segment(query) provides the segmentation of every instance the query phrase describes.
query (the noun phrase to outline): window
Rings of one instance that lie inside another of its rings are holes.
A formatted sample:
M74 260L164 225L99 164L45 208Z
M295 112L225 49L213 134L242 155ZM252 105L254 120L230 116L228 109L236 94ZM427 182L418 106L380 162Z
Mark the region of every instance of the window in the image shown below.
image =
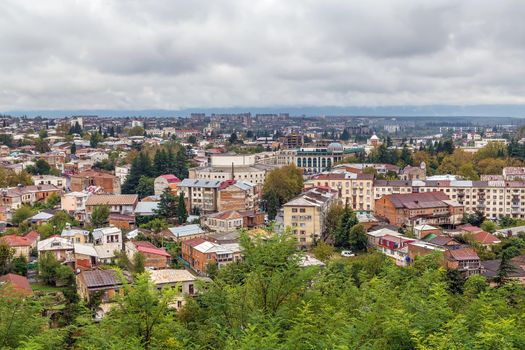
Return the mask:
M189 284L189 294L194 294L194 286L193 284Z
M305 208L300 208L300 213L305 213Z

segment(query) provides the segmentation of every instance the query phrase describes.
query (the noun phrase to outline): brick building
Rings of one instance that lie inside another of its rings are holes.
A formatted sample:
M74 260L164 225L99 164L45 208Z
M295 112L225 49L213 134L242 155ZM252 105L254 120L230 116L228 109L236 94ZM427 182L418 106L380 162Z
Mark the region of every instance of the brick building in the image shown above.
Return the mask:
M427 192L423 193L411 193L386 195L375 201L375 212L377 216L384 218L391 224L398 226L413 226L422 224L439 225L456 225L461 223L463 217L464 209L462 205L455 201L449 200L449 198L444 192Z
M81 192L87 188L91 186L96 186L102 188L104 192L112 194L120 194L121 190L119 178L111 174L104 172L91 170L87 170L71 176L70 185L71 191Z

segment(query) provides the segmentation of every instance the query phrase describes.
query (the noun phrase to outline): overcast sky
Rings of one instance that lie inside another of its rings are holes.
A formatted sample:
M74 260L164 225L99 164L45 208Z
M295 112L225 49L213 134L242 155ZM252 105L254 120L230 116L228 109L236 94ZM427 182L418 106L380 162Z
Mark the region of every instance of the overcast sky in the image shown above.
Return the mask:
M196 107L337 106L370 106L448 104L523 104L525 100L525 1L457 1L420 1L278 0L271 1L241 0L234 1L206 0L99 1L3 0L0 4L0 110L41 109L142 109L147 108L176 109Z

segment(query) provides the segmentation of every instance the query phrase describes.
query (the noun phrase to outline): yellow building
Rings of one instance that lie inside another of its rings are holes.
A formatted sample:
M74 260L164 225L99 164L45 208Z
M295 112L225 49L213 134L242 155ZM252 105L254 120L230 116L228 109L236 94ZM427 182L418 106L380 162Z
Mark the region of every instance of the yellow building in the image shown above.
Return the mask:
M329 207L333 203L337 196L337 192L326 188L313 188L299 195L283 205L284 215L284 223L285 227L290 227L292 231L296 236L301 248L305 248L311 246L316 240L320 238L325 229L324 220Z
M305 183L305 187L317 187L322 186L338 192L338 196L342 201L342 203L346 203L355 210L364 211L373 211L375 201L373 188L374 180L374 176L370 174L357 174L349 172L334 172L330 173L325 173L315 176Z

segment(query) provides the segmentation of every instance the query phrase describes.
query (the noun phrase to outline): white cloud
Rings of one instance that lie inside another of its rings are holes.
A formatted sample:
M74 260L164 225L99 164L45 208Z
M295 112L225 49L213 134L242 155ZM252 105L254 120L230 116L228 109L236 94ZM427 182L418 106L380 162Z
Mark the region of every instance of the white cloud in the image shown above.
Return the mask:
M0 110L27 109L159 108L299 106L303 105L362 106L445 104L525 103L524 73L525 3L520 1L392 1L299 0L223 1L186 0L86 1L28 1L8 0L0 3L0 10L4 15L0 25Z

